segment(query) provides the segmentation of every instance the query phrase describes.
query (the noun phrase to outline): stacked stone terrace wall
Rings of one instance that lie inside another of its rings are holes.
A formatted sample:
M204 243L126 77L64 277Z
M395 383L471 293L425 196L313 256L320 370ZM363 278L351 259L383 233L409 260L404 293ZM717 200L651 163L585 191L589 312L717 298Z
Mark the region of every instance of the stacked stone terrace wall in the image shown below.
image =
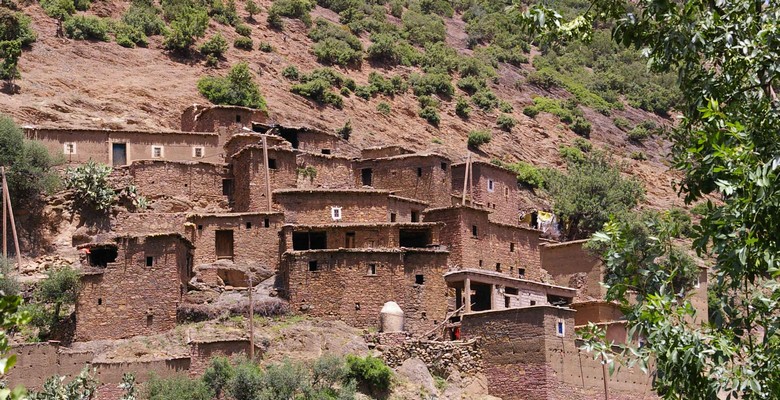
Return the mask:
M451 370L455 370L464 375L472 375L483 372L481 348L482 342L480 338L467 341L445 341L407 340L397 345L386 348L382 353L382 358L388 366L395 368L401 365L406 360L412 358L418 358L422 360L433 374L444 377L448 376Z

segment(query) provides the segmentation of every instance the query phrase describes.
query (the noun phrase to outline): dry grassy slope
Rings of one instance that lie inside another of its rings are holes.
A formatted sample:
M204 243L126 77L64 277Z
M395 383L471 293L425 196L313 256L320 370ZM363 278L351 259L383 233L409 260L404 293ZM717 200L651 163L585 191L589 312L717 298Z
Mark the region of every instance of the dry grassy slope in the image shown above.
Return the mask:
M443 104L441 125L436 129L417 116L417 101L411 93L391 99L374 98L369 102L353 96L347 99L342 110L319 106L289 92L290 83L281 76L281 70L292 63L304 72L320 66L311 52L312 42L306 37L306 29L299 21L287 21L284 35L271 30L265 25L266 13L261 13L251 25L256 46L262 41L273 44L275 52L246 51L230 48L219 70L207 69L202 61L184 60L171 57L160 49L161 37L152 37L149 48L126 49L114 43L79 41L55 38L56 24L35 4L23 10L32 17L38 40L31 49L24 52L20 64L22 79L18 81L22 91L14 95L0 94L0 112L12 115L19 123L47 126L104 128L178 129L180 112L192 103L208 103L196 90L197 79L206 74L224 74L229 66L238 61L247 61L258 74L257 78L268 102L272 120L293 125L308 125L333 131L351 119L354 129L351 140L360 146L398 144L417 150L437 150L460 162L466 153L466 136L470 129L491 128L494 136L491 143L483 147L484 157L497 157L508 161L523 160L540 166L563 165L558 153L558 145L571 143L576 136L553 116L544 114L533 120L521 114L523 107L531 103L531 96L542 92L523 83L522 69L506 65L499 67L500 80L493 88L501 98L510 102L515 109L513 116L519 123L509 134L494 128L496 115L475 111L467 122L455 116L454 101ZM662 160L666 151L661 140L651 141L640 147L630 144L609 118L586 109L587 116L594 126L591 138L595 146L605 146L626 164L624 171L645 181L648 193L648 204L653 207L665 207L681 203L670 186L672 175ZM386 74L407 74L414 71L410 67L385 68L364 63L359 69L341 70L363 85L369 73L376 70ZM95 1L89 13L117 18L128 7L129 1ZM448 20L448 42L465 53L465 24L459 19ZM614 113L635 122L654 117L642 111L630 108ZM231 42L238 36L232 28L211 21L207 37L218 30ZM336 13L317 7L312 16L338 21ZM392 114L384 117L375 110L381 100L392 105ZM632 151L643 151L648 157L647 161L638 162L627 158ZM244 16L244 3L238 0L239 12ZM259 3L267 10L271 0L263 0ZM443 144L431 143L434 138L439 138Z

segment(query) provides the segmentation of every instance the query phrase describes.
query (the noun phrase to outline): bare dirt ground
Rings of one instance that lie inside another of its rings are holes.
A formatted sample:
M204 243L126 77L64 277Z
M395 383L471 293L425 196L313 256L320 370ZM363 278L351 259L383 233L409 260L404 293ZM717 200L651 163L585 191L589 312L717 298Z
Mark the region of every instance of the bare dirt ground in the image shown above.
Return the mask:
M551 115L539 115L535 120L522 115L522 110L540 90L524 84L524 73L531 69L530 65L521 68L505 65L500 66L498 83L490 85L498 96L514 105L513 117L519 122L509 133L495 128L497 112L485 113L477 110L465 121L455 115L454 101L442 103L440 127L433 127L417 115L417 101L411 93L391 98L380 96L369 101L353 96L345 99L343 110L322 106L289 92L290 82L281 76L282 69L291 64L304 72L320 67L311 51L312 43L303 24L294 20L286 21L284 34L270 29L265 22L268 13L263 12L249 22L255 46L262 42L271 43L274 52L246 51L231 47L218 69L207 68L202 60L184 59L169 55L161 49L162 37L152 37L148 48L126 49L114 43L69 40L55 37L56 23L35 4L22 8L32 19L39 40L23 53L20 63L22 78L17 81L21 91L12 95L0 92L0 112L11 115L19 124L53 127L121 128L159 130L179 129L181 110L194 103L209 103L197 91L195 82L204 75L225 74L230 66L239 61L246 61L254 71L268 103L271 121L296 125L305 125L333 131L350 119L354 130L350 140L359 146L399 144L414 150L438 151L460 162L465 157L467 132L474 129L492 129L494 139L480 150L480 156L511 162L521 160L540 166L564 166L557 149L562 144L570 144L577 136ZM664 161L667 148L661 140L649 141L642 146L632 145L610 120L617 114L635 122L655 117L639 110L628 108L607 117L587 109L585 114L593 124L591 139L595 147L605 147L624 165L624 172L642 179L647 189L647 204L655 209L683 204L670 187L673 177ZM362 84L366 83L370 72L409 75L416 69L405 67L385 68L365 62L356 69L336 68ZM447 42L466 53L464 23L456 18L447 21ZM118 19L130 3L125 1L94 2L91 13ZM206 37L220 31L231 44L237 36L233 28L212 22ZM318 7L311 15L337 21L336 13ZM385 117L375 110L381 101L391 104L392 113ZM649 158L645 161L633 161L628 156L635 151L642 151ZM244 2L238 0L239 13L244 16ZM272 2L265 0L259 3L266 10Z

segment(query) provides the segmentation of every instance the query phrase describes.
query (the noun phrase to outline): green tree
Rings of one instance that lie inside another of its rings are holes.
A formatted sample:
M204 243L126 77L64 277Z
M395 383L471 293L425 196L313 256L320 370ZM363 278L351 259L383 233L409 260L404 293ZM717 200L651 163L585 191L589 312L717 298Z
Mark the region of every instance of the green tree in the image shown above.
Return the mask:
M33 205L37 201L40 194L51 191L56 188L59 181L58 175L53 169L55 162L44 147L39 143L26 140L20 127L16 125L12 119L0 114L0 165L7 166L6 173L11 200L15 207L20 204Z
M68 266L66 266L49 272L46 278L39 282L35 297L42 302L54 307L51 311L52 325L59 321L62 306L75 304L81 287L80 276L79 272Z
M7 332L18 329L29 322L30 318L28 314L20 310L20 306L22 302L21 296L16 295L0 294L0 375L6 375L16 362L16 355L8 355L10 348ZM12 389L4 387L0 389L0 397L4 400L19 400L26 399L26 392L24 388L20 386Z
M163 47L167 50L187 54L196 40L204 35L208 24L208 15L205 10L197 8L187 8L171 22L170 28L164 32L164 36Z
M564 173L556 170L547 170L544 179L544 187L553 200L553 211L562 219L564 236L569 239L580 239L588 237L602 227L609 219L611 215L623 215L633 208L643 196L644 190L637 180L623 178L618 170L603 153L595 152L586 155L582 160L568 159L568 171Z
M658 291L638 300L627 314L629 329L647 339L641 348L625 347L621 359L645 363L652 358L656 371L654 385L663 398L715 399L720 398L763 399L776 397L780 390L780 347L776 327L780 325L780 266L778 233L780 225L780 150L776 134L780 121L777 84L780 71L780 2L739 0L729 2L694 0L679 2L610 0L596 3L584 14L567 21L549 9L538 5L523 12L517 22L543 38L566 39L589 36L594 25L610 24L616 41L645 50L652 71L676 72L683 99L678 107L684 116L672 133L672 163L682 176L678 189L689 205L714 195L722 201L717 204L708 203L708 211L694 229L692 249L714 257L711 300L716 300L714 318L705 326L692 322L695 312L690 302L662 285ZM621 257L632 249L617 242L613 254ZM611 356L609 346L590 345L600 355ZM623 300L610 295L609 300Z
M243 62L233 66L226 77L204 77L199 80L197 86L201 94L213 103L217 104L243 106L262 110L266 110L266 103L250 71L247 63Z
M261 10L259 6L256 4L254 0L248 0L245 5L245 9L248 14L249 14L249 18L250 20L254 20L254 15L259 14Z

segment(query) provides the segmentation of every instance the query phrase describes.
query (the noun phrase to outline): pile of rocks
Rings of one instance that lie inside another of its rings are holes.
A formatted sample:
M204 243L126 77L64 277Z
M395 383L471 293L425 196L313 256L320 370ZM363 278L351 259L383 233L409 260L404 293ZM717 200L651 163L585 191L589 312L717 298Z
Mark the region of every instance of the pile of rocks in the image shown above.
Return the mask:
M383 349L382 357L386 364L393 368L400 366L406 360L412 358L418 358L423 361L431 372L440 376L447 376L451 370L457 370L460 374L469 375L482 372L482 359L480 349L482 340L477 338L467 341L442 341L408 340L396 346L389 346Z

